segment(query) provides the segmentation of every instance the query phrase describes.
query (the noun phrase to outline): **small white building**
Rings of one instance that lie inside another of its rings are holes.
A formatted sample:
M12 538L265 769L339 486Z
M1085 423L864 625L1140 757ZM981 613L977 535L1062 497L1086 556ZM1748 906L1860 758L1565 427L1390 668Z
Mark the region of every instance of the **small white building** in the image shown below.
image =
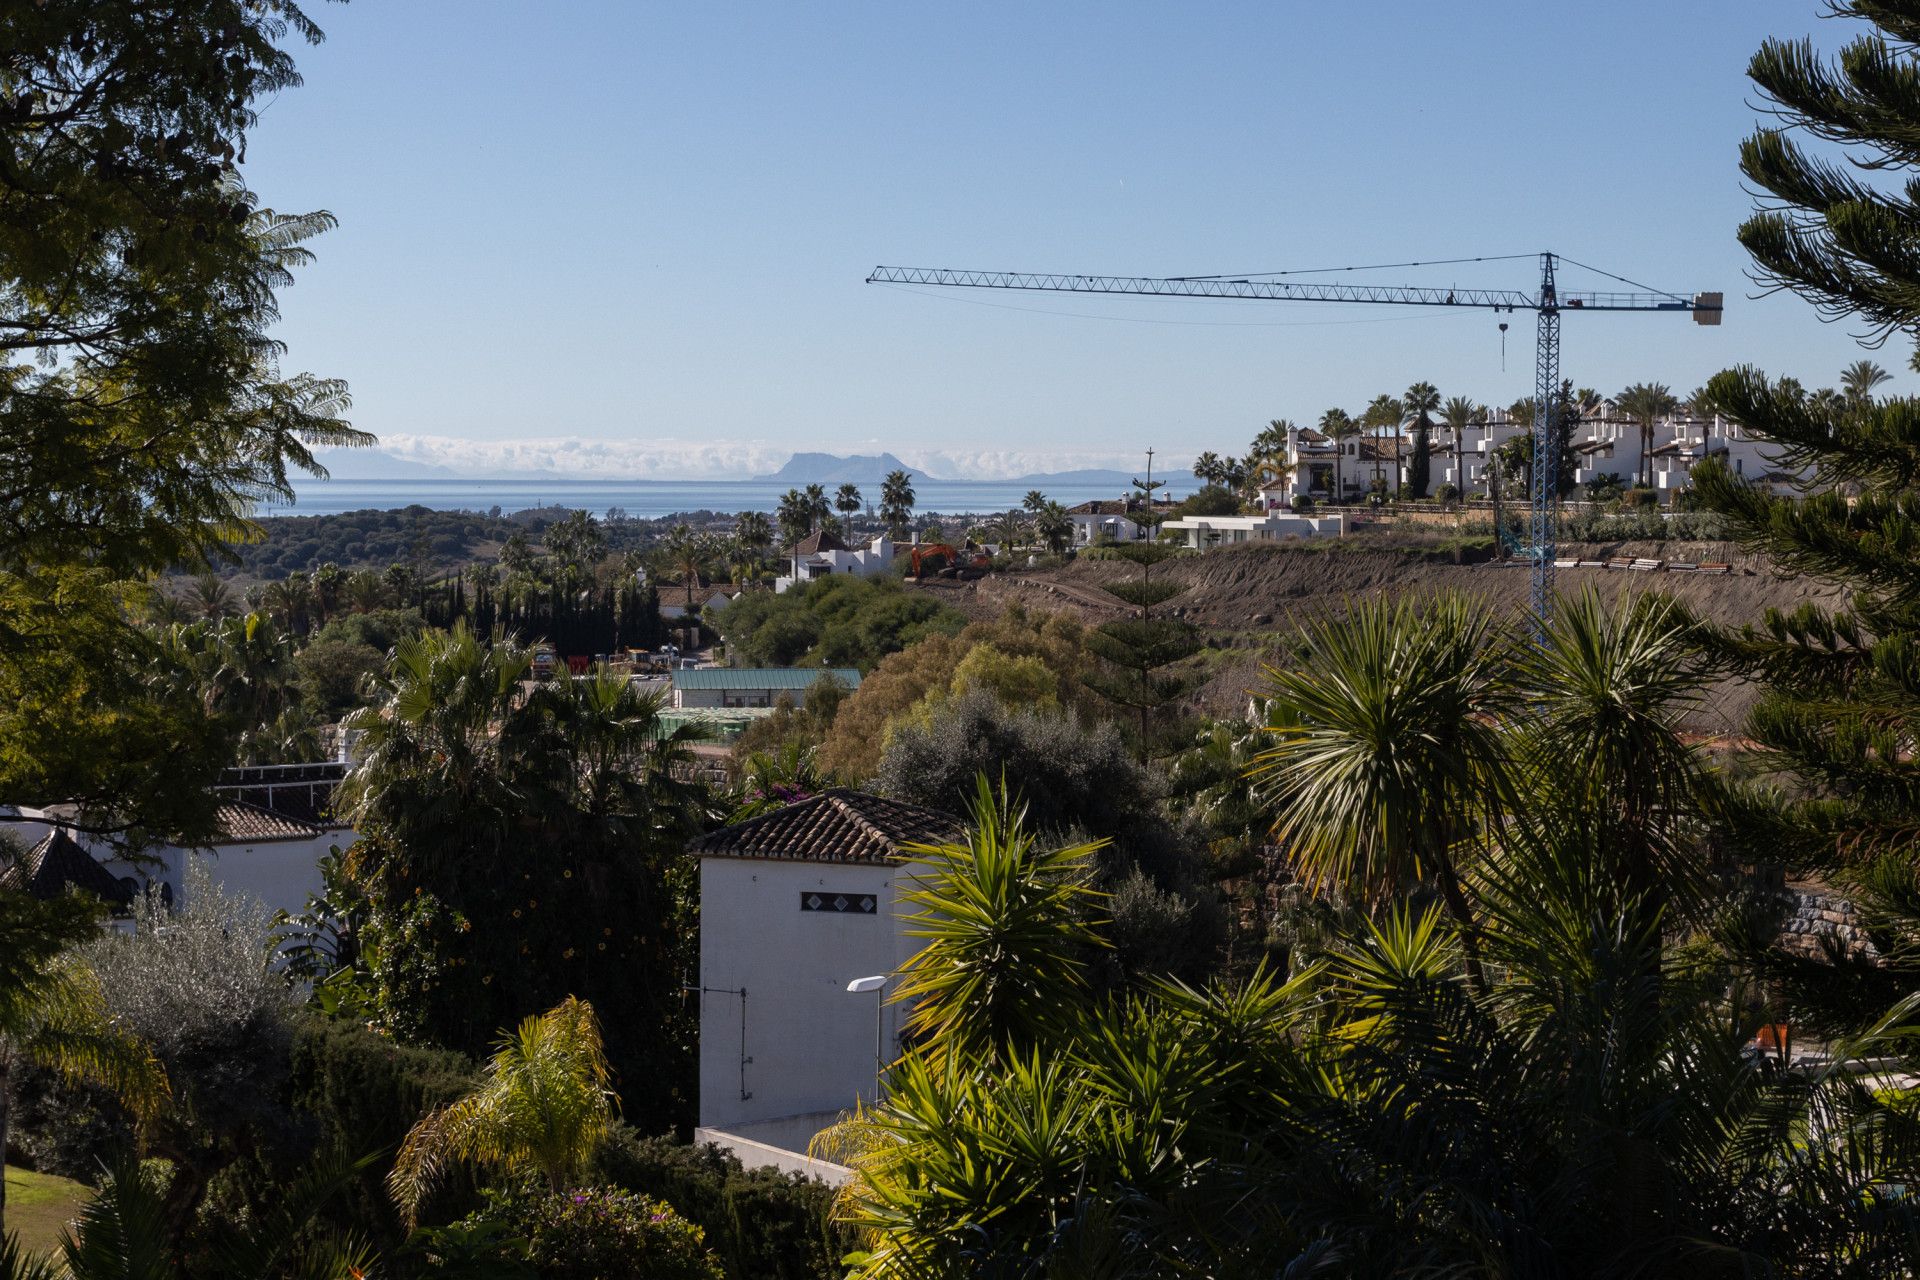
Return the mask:
M945 813L838 788L708 835L690 847L700 864L699 1091L697 1139L727 1147L750 1166L768 1165L840 1182L847 1170L806 1156L809 1141L862 1099L874 1098L882 1070L898 1055L906 1010L890 998L903 964L924 944L907 935L901 896L912 877L907 845L954 840L961 825ZM879 989L850 991L848 985L879 978Z
M789 573L776 579L775 591L783 592L798 584L842 573L865 577L890 572L895 556L895 543L884 533L872 539L868 545L855 551L830 532L815 531L788 550Z
M824 677L831 677L850 692L858 688L862 677L856 668L711 668L673 671L671 706L675 711L702 708L770 708L782 695L791 699L795 708L804 707L807 690Z
M716 610L723 609L741 594L743 589L729 584L695 586L691 592L683 585L666 586L658 590L658 612L663 619L672 620L690 615L697 617L710 607ZM693 601L690 609L688 603L690 593Z
M1162 527L1163 532L1183 534L1186 547L1198 549L1254 541L1343 536L1346 531L1346 512L1336 511L1316 516L1298 515L1274 508L1264 515L1244 516L1197 516L1168 521Z

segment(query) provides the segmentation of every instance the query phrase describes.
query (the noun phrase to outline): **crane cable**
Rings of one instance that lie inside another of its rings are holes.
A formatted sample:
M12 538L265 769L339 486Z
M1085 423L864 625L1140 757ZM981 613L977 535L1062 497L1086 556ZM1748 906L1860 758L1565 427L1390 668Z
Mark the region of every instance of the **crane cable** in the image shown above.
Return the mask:
M1169 280L1188 282L1215 280L1233 280L1311 274L1323 274L1471 263L1515 260L1539 257L1537 253L1520 253L1393 263L1302 269L1164 277Z

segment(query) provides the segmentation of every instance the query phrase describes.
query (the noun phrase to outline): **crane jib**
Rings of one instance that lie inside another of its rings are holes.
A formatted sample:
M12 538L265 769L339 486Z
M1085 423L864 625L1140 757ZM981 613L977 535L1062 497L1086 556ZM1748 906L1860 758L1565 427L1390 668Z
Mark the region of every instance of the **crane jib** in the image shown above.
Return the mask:
M1468 307L1504 311L1542 311L1540 296L1523 291L1418 286L1303 283L1237 279L1126 277L1060 273L1032 273L877 266L866 282L1009 290L1246 300L1339 302L1365 304ZM1703 293L1692 298L1657 292L1581 292L1559 292L1551 306L1561 310L1719 312L1720 295Z

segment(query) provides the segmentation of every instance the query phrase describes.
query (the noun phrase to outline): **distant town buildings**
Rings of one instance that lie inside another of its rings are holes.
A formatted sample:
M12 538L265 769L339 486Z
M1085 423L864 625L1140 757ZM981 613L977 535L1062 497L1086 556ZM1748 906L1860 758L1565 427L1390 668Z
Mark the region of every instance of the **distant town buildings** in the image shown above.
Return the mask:
M1583 486L1613 478L1625 489L1644 482L1667 502L1690 487L1692 466L1709 457L1723 457L1736 474L1785 493L1801 485L1806 477L1779 458L1779 446L1753 436L1746 429L1717 415L1707 418L1681 412L1655 422L1648 456L1644 458L1641 424L1620 414L1613 402L1604 400L1595 414L1581 419L1568 444L1575 458L1574 482ZM1276 465L1262 502L1291 509L1301 501L1358 500L1378 484L1391 493L1403 483L1415 448L1410 429L1401 436L1356 435L1337 441L1313 428L1289 429L1285 462ZM1459 431L1437 421L1429 436L1429 493L1448 483L1466 497L1486 495L1489 462L1508 441L1530 434L1531 427L1503 410L1493 410L1486 418Z

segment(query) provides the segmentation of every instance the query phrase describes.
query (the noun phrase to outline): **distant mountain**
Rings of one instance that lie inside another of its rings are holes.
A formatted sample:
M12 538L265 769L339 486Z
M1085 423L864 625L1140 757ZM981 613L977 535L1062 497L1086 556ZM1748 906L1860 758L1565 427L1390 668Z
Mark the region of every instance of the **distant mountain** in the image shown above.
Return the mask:
M877 456L859 455L843 457L825 453L795 453L775 474L755 476L754 481L796 484L835 484L851 482L857 484L879 484L893 471L905 471L915 482L933 479L925 473L908 466L888 452Z
M316 459L326 467L332 478L342 480L387 480L433 478L460 478L460 473L444 466L416 462L395 457L377 448L323 448L314 451Z

